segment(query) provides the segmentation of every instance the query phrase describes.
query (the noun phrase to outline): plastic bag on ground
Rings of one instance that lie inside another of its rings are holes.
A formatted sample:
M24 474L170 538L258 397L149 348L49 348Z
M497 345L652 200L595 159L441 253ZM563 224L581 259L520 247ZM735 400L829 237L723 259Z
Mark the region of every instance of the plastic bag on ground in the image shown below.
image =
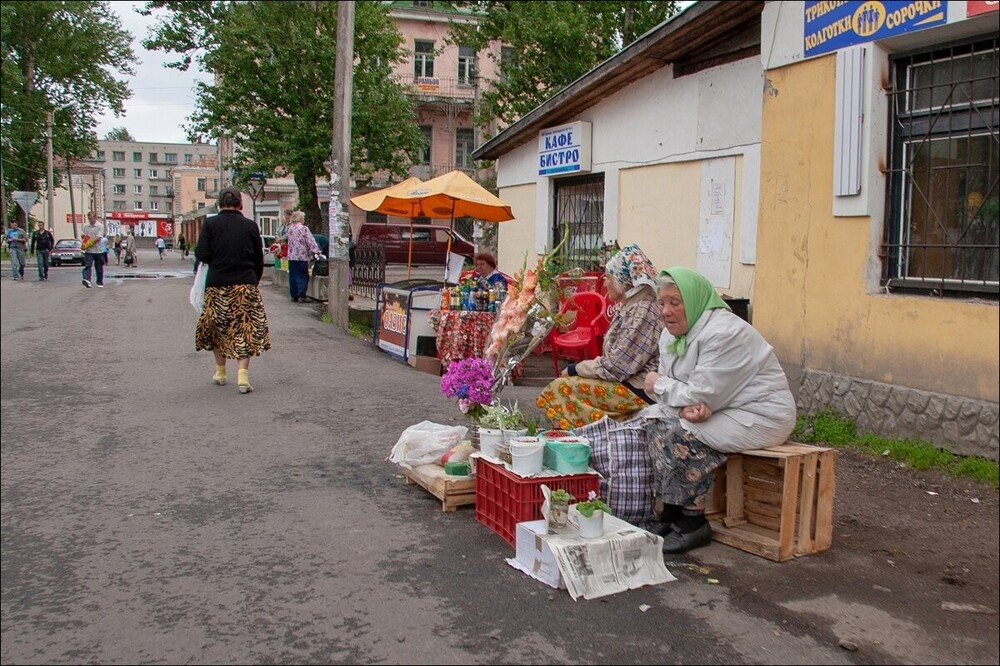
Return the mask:
M425 421L407 427L393 447L388 460L408 469L423 464L440 463L441 457L464 440L469 429L464 426L451 426Z

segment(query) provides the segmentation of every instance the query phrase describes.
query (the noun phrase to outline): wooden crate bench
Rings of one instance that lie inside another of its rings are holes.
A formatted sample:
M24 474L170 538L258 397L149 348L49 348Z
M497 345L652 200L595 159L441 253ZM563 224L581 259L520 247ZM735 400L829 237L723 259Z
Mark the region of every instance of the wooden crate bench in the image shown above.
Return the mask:
M836 453L834 449L787 442L778 446L730 455L725 466L717 471L714 487L706 507L706 516L712 521L713 539L778 562L827 550L832 545L832 522L835 481Z
M473 476L453 476L446 474L442 466L434 464L418 465L411 470L404 469L407 485L415 484L424 488L442 502L442 511L446 512L455 511L457 507L476 503L476 482Z

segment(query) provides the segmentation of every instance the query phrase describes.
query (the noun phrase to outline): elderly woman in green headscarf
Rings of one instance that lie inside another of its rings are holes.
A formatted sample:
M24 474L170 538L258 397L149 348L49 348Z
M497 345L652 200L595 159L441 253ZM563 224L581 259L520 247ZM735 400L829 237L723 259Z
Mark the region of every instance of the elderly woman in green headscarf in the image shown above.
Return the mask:
M733 314L706 277L689 268L677 267L660 272L657 299L664 327L660 340L659 370L646 375L644 389L657 403L643 411L645 436L654 470L654 492L664 505L663 515L649 529L663 536L665 553L678 553L709 544L712 531L704 516L704 502L713 482L715 469L722 465L730 453L783 444L796 424L796 407L786 377L770 345L750 324Z

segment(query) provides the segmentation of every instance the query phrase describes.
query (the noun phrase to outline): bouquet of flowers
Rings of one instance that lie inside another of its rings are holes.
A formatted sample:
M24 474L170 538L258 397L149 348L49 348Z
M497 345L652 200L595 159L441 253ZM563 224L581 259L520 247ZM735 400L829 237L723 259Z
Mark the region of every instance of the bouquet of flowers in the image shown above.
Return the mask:
M441 380L441 391L445 396L457 398L460 410L465 414L478 421L483 415L486 407L494 402L493 387L494 379L491 365L486 360L477 358L467 358L452 362Z
M99 237L92 237L86 234L82 235L81 249L85 251L91 248L96 244L100 242Z
M567 238L569 234L565 234L562 242L550 252L538 258L535 268L529 271L525 266L513 276L508 286L507 294L491 331L490 343L483 356L491 363L494 377L493 391L496 396L508 382L512 373L522 360L540 344L557 324L558 298L556 279L558 272L558 253Z

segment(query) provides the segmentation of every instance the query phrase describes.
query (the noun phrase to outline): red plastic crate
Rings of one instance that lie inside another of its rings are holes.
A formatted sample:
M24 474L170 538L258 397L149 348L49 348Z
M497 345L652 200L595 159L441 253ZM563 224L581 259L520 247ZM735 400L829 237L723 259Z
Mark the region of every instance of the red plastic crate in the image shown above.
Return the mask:
M542 519L541 508L544 499L539 486L545 484L552 490L564 489L579 501L585 500L590 491L599 492L599 476L592 473L525 478L515 474L503 466L480 458L476 463L476 519L507 541L511 547L515 547L516 523Z

